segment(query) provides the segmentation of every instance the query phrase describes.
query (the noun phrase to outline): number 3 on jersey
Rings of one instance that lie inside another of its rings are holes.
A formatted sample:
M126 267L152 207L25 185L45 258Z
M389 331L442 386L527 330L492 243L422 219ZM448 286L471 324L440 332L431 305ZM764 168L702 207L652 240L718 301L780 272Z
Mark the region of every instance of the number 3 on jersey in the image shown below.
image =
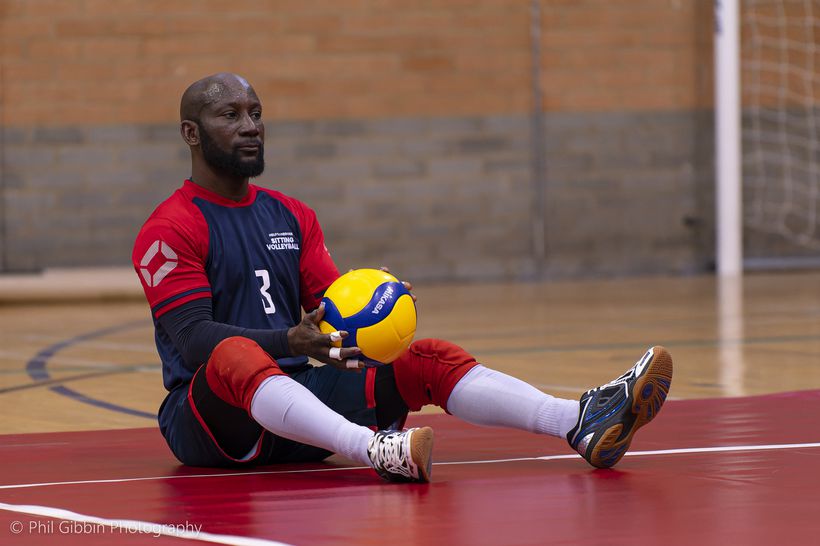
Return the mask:
M262 300L263 308L266 314L274 314L276 310L274 303L270 294L268 291L271 286L269 272L266 270L255 270L255 275L261 279L262 285L260 289Z

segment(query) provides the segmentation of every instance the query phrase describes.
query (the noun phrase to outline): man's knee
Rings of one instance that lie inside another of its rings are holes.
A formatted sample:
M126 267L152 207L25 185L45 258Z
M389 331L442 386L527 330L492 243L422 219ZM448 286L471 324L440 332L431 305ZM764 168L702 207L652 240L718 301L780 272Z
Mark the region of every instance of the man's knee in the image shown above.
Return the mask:
M284 375L275 360L254 341L247 338L237 336L228 338L220 342L213 350L205 368L205 377L209 387L218 397L233 406L241 408L250 414L250 407L253 396L261 382L268 377L275 375Z
M405 353L393 362L398 389L411 411L418 411L423 405L434 404L446 409L447 401L454 387L463 376L477 364L475 358L462 348L450 342L438 339L422 339L413 343Z

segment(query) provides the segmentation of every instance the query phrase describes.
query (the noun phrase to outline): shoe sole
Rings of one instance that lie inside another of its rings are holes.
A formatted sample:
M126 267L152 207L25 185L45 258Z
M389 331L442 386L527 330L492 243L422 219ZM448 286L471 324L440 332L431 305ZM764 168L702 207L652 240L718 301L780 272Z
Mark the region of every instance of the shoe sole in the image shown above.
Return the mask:
M673 364L671 356L665 348L656 345L653 349L653 356L643 373L636 381L631 393L633 400L631 411L636 417L631 429L625 437L619 440L622 434L624 425L620 423L614 425L605 431L591 452L588 461L594 466L600 468L609 468L615 465L626 453L636 431L648 423L657 415L666 399L671 384L673 373Z
M410 449L413 462L417 465L419 473L419 482L429 482L432 472L432 453L434 437L434 433L432 427L422 427L413 431L410 440Z

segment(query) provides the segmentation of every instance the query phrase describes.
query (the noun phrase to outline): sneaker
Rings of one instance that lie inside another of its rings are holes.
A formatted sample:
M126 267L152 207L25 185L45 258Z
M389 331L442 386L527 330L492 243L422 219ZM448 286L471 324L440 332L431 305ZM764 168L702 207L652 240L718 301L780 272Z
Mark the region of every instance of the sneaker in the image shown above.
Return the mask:
M620 377L602 386L588 391L581 396L579 421L573 429L568 432L567 439L571 447L577 451L593 466L600 468L611 468L624 456L636 431L654 418L663 404L670 388L673 372L672 358L665 348L656 346L649 349L633 367Z
M377 431L368 444L368 455L377 473L387 481L396 482L429 482L432 469L433 430L429 427L413 428L404 431L389 430Z

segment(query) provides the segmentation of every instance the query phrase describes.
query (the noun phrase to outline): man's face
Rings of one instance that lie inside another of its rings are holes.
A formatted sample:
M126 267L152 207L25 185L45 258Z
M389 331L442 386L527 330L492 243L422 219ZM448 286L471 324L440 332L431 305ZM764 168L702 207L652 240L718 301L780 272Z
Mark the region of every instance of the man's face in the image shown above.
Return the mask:
M201 148L204 160L213 168L228 175L245 178L259 176L264 170L264 128L261 104L252 88L243 81L214 84L206 91L210 101L202 108L199 125Z

